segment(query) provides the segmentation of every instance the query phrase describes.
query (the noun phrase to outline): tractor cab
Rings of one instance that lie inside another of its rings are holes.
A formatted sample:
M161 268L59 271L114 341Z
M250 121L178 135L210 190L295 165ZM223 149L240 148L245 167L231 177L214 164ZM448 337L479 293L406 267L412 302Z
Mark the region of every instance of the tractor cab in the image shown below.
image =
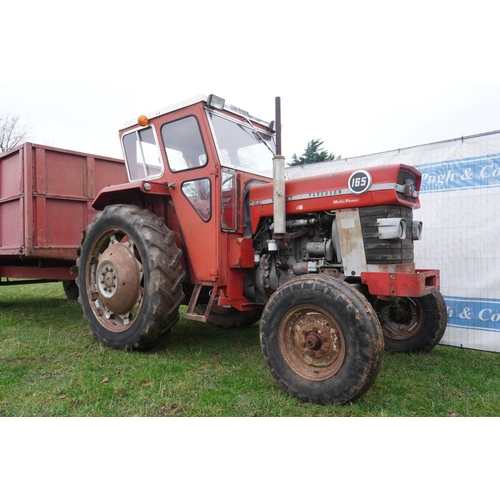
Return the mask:
M275 145L274 125L259 119L213 95L196 97L172 106L141 116L136 120L125 125L120 134L129 180L128 184L104 189L95 200L94 207L101 209L110 204L126 201L142 206L163 217L169 227L175 231L177 244L183 253L183 263L190 285L196 288L188 312L188 317L197 305L197 294L203 289L211 294L218 289L223 303L243 310L249 301L243 297L243 268L254 266L252 242L248 240L244 251L246 264L241 258L241 237L245 227L243 200L251 183L271 183Z

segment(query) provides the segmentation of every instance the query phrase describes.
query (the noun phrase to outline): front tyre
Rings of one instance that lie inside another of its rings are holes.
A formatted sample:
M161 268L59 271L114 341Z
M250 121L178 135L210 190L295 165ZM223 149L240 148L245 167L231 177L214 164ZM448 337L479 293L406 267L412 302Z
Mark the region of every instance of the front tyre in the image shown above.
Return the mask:
M260 339L264 357L272 374L284 390L302 400L322 404L345 404L362 396L373 385L381 366L384 348L382 329L371 305L359 292L344 282L334 278L319 275L300 277L286 283L273 294L264 309L260 324Z
M375 307L384 332L386 350L396 352L414 353L419 352L428 352L436 346L444 335L447 324L447 308L444 299L439 291L435 291L430 294L418 298L404 297L397 297L390 302L380 301L375 301Z
M82 306L84 317L100 342L113 348L127 350L140 350L148 348L160 342L179 319L179 306L183 299L182 284L185 274L181 266L181 252L174 242L174 233L165 226L162 219L148 211L135 206L113 205L106 208L85 231L77 260L78 272L79 301Z

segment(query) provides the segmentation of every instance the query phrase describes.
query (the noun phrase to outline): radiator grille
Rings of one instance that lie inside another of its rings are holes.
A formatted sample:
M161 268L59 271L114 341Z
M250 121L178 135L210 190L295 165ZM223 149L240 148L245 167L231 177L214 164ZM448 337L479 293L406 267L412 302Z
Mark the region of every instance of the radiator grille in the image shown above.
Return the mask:
M364 207L359 209L367 264L399 264L414 263L414 258L412 232L413 213L412 208L387 205L387 206ZM379 240L377 220L381 218L402 218L406 219L407 225L406 240Z

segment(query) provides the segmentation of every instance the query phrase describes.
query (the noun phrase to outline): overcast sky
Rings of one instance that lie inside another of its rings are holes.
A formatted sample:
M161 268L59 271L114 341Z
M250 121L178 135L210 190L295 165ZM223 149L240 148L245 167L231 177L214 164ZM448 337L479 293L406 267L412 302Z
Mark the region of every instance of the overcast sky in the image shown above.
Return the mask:
M350 157L500 129L500 82L498 63L497 18L492 2L387 2L347 2L342 6L317 0L278 2L255 0L251 2L201 1L163 2L96 2L91 0L68 9L69 2L51 0L3 6L0 39L4 53L0 67L0 111L15 113L33 125L33 142L121 158L118 131L123 123L145 113L199 94L213 93L265 120L274 119L274 97L282 97L283 151L289 162L293 153L301 154L310 139L321 138L328 151Z

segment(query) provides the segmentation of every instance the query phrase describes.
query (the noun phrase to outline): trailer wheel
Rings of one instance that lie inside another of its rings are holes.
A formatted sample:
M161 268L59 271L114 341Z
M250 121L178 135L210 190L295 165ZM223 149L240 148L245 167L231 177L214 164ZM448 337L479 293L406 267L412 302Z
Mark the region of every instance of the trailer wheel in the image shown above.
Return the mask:
M78 286L75 281L72 280L62 281L63 288L66 296L68 300L77 300L79 296L79 291Z
M213 305L207 320L208 324L216 327L229 329L239 327L245 327L250 326L257 322L261 318L262 312L262 308L245 311L240 311L232 307L228 307ZM195 307L195 311L200 315L204 315L207 305L205 304L200 304Z
M344 282L327 276L306 276L289 281L275 292L265 306L260 325L260 338L263 355L273 376L284 390L302 400L322 404L345 404L362 396L373 385L381 366L384 348L382 330L374 310L367 300L356 290Z
M394 352L428 352L436 346L443 336L447 325L447 311L446 304L440 292L436 291L430 294L418 298L400 297L392 302L380 301L375 301L375 307L384 332L386 350Z
M143 350L160 342L179 319L179 306L183 299L182 284L185 274L181 266L181 252L174 242L174 233L165 226L162 219L148 211L135 206L115 205L105 208L101 215L86 229L79 252L77 281L80 292L79 301L82 305L84 316L90 327L101 343L117 349L130 350Z

